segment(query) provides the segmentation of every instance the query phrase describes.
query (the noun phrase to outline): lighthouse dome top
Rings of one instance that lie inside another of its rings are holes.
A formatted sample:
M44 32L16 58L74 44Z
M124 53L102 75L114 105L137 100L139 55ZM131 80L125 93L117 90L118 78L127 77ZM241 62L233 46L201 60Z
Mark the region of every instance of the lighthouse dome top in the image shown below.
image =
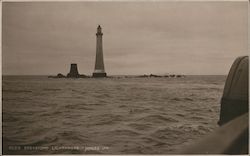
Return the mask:
M100 31L102 30L100 29L102 29L100 25L98 25L97 30Z
M99 26L98 24L97 31L96 35L103 35L101 28L100 24Z

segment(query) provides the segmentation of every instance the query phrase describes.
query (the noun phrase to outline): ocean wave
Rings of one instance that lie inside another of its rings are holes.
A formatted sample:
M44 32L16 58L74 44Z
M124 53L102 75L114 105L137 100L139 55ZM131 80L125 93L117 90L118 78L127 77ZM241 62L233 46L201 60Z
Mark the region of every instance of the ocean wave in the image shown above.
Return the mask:
M3 119L2 117L4 123L5 122L16 122L20 120L21 119L8 113L3 113Z
M90 144L92 142L90 138L88 137L90 136L84 135L86 134L79 132L81 131L69 130L62 130L64 131L60 131L56 133L56 137L57 136L59 140L57 141L63 144L75 145Z
M144 153L143 148L139 147L132 147L134 148L130 148L122 150L121 152L125 154L138 154L136 155L140 154L144 154L145 152Z
M98 102L94 101L96 102L84 103L82 103L82 105L89 106L102 106L106 104L104 103Z
M212 87L207 88L210 90L222 91L223 89L224 88Z
M12 136L12 138L5 136L3 136L2 139L4 145L18 144L22 144L23 142L23 140L17 139L15 137L15 140Z
M60 91L62 89L50 88L47 88L43 89L43 91Z
M128 126L137 130L148 130L153 128L152 125L153 124L141 124L135 123L132 123L128 124Z
M201 116L192 116L189 118L199 121L200 120L204 120L205 118Z
M169 100L174 101L194 101L194 99L186 97L182 98L174 97L176 98L172 98Z
M175 101L181 101L181 99L179 98L173 98L170 100Z
M195 134L204 134L211 131L211 128L201 125L189 125L185 124L187 125L179 125L172 128L175 128L181 131L190 133Z
M206 87L202 87L198 88L189 88L190 90L194 90L201 91L208 90L208 88Z
M79 93L80 95L84 95L88 92L81 90L77 90L73 89L70 91L77 93Z
M92 116L88 117L88 120L92 122L88 122L86 126L95 126L110 125L116 124L117 123L121 123L119 122L123 121L124 117L120 115L108 114L100 114L102 115Z
M113 130L108 132L107 131L108 135L117 136L129 136L130 137L137 136L141 135L141 134L135 131L134 131L127 129L116 129L118 130Z
M212 97L203 97L201 98L198 99L202 101L207 101L218 100L218 98Z
M151 136L165 141L166 140L178 139L178 137L182 135L184 132L180 131L177 129L163 128L165 129L161 129L157 130L150 135Z
M177 113L176 115L181 117L185 117L185 115L180 113Z
M59 139L57 136L43 136L45 137L41 137L34 139L33 139L29 141L26 140L24 144L21 145L26 146L43 146L51 144L57 143Z
M118 106L121 108L127 108L129 106L125 104L123 105Z
M129 111L129 113L141 113L146 112L152 109L146 108L131 108Z
M33 91L31 90L12 90L8 89L10 90L7 89L3 89L3 93L7 92L12 93L29 93Z
M162 115L149 115L147 116L146 116L142 118L138 119L138 121L157 123L165 123L174 122L178 122L178 120L173 119L175 118L170 117L166 117Z
M95 110L93 108L89 107L91 105L87 106L86 106L82 104L70 104L63 107L67 109L80 110Z
M157 146L168 145L168 143L159 139L148 136L143 136L145 137L141 137L140 139L140 141L141 139L144 144L148 144L153 146Z
M41 117L50 117L59 115L63 113L61 110L54 110L52 111L47 111L43 112L45 111L39 113L38 115Z

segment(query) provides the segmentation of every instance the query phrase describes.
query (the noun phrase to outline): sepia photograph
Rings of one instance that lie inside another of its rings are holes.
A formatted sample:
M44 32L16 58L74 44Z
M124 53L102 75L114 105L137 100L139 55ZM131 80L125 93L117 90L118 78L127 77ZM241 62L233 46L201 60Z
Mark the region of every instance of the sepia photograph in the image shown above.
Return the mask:
M248 36L249 4L248 0L217 0L198 1L178 0L149 0L133 1L129 0L117 1L99 0L101 1L5 1L1 2L2 8L2 54L2 155L53 155L57 154L104 155L159 155L216 154L249 155L249 148L249 44Z

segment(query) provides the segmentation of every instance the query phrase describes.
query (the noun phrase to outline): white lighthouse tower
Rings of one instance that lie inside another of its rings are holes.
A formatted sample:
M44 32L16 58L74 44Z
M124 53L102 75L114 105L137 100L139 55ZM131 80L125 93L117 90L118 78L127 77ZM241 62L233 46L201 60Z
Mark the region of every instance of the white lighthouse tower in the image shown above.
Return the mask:
M99 25L97 29L96 38L97 39L96 46L96 56L95 65L95 69L92 76L95 77L106 77L107 74L106 74L104 66L103 52L102 39L102 35L103 35L101 26Z

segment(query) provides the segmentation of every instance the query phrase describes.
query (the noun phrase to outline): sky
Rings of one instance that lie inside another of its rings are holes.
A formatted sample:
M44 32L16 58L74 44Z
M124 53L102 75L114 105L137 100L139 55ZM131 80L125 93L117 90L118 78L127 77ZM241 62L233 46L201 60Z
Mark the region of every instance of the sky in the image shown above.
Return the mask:
M87 75L91 75L94 70L96 47L96 30L99 23L101 25L103 33L103 48L105 69L108 75L162 74L219 75L227 75L231 65L237 56L248 55L248 7L248 2L234 2L230 1L224 2L191 2L176 1L166 2L160 1L152 2L88 2L3 2L2 9L2 71L3 75L56 75L57 73L68 74L71 63L77 63L79 73Z

